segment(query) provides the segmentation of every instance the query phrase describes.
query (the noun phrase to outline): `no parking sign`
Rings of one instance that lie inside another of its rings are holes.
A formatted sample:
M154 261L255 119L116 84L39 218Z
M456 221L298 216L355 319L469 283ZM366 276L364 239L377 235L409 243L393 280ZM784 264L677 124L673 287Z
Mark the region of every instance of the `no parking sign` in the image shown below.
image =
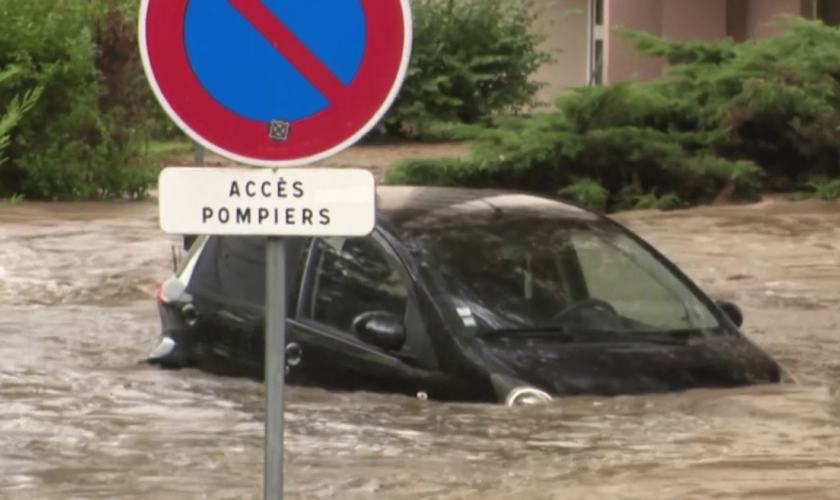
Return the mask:
M208 149L237 162L270 170L178 167L163 169L158 182L160 223L163 230L174 234L269 235L267 258L266 355L267 414L264 498L282 498L286 299L284 243L278 236L361 236L372 232L375 222L375 186L372 174L364 170L336 169L295 169L331 156L356 143L377 124L395 100L407 72L411 53L412 23L409 0L141 0L139 40L143 66L156 97L173 121L191 138Z

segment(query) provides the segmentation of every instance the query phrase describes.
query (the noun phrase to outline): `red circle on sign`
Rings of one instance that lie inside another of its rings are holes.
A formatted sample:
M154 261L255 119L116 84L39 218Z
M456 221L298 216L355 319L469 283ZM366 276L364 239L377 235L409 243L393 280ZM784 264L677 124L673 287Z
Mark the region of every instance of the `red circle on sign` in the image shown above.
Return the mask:
M291 122L291 131L287 141L276 141L269 138L268 123L243 117L226 108L207 92L192 70L186 51L184 36L184 23L187 6L191 0L142 0L140 21L140 37L141 53L146 74L158 99L172 119L192 138L209 149L238 162L264 167L291 167L312 163L337 153L355 143L379 121L395 99L406 73L410 57L412 30L409 0L360 0L365 18L365 49L357 72L351 83L333 96L325 109L311 116ZM251 6L259 0L249 0Z

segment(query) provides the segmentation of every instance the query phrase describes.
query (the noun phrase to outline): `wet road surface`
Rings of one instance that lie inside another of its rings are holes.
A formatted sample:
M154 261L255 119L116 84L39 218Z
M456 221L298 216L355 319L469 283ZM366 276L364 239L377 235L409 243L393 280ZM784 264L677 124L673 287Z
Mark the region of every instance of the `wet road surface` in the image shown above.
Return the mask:
M840 378L840 204L769 201L754 206L704 208L672 213L636 212L617 216L670 256L715 297L734 299L745 311L745 332L793 371L802 385L636 397L560 399L546 406L513 410L495 406L443 404L400 397L293 389L288 392L286 499L600 499L840 499L840 397L834 392ZM152 293L171 270L173 239L158 230L155 202L0 205L0 499L258 499L262 493L263 386L247 381L217 378L194 371L164 372L137 363L158 339L158 321Z

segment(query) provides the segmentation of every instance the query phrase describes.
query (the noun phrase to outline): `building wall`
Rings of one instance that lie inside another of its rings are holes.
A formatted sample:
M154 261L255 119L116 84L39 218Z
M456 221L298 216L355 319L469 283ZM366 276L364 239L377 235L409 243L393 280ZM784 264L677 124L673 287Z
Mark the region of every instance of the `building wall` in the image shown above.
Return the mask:
M748 37L748 25L747 20L749 16L749 4L750 0L728 0L726 3L726 31L727 35L737 41L745 41Z
M641 30L673 40L714 40L731 37L737 40L768 38L783 33L784 25L779 15L801 15L811 18L816 10L815 0L607 0L607 27L621 26ZM634 78L644 81L663 77L664 62L656 58L648 58L638 54L631 44L618 35L608 31L605 64L605 83ZM825 3L822 9L829 17L837 16L840 23L840 0L818 0Z
M535 73L534 79L549 84L537 95L541 101L551 104L556 96L563 88L584 85L588 82L588 18L587 14L588 0L541 0L541 7L547 7L536 28L549 36L540 48L552 51L555 59L554 63L545 65Z
M802 0L748 0L748 9L746 23L746 32L747 38L756 39L761 39L779 35L784 32L784 26L778 16L783 14L792 15L802 15L803 5Z
M731 37L739 41L765 38L781 34L785 28L778 15L798 15L810 18L818 14L833 24L840 24L840 0L604 0L604 39L603 84L627 79L652 80L663 77L664 62L656 58L644 57L637 52L631 43L611 30L615 27L620 26L643 31L675 40L712 40ZM540 99L549 103L565 88L587 84L589 79L590 31L589 0L540 0L544 6L550 6L537 27L550 36L543 44L543 48L554 51L555 63L543 66L535 75L535 79L549 83L540 93Z
M662 36L672 40L718 40L726 37L727 0L665 0L663 4Z
M818 5L814 5L813 11L827 24L833 26L840 25L840 0L820 0ZM816 2L816 0L810 0L810 2Z
M604 83L633 78L640 80L650 80L660 78L662 74L663 65L660 60L643 56L638 53L633 45L622 37L608 29L605 35L606 50L604 60ZM642 30L655 34L661 34L663 23L663 0L605 0L605 25L610 28L620 26L636 30ZM664 0L669 2L674 0Z

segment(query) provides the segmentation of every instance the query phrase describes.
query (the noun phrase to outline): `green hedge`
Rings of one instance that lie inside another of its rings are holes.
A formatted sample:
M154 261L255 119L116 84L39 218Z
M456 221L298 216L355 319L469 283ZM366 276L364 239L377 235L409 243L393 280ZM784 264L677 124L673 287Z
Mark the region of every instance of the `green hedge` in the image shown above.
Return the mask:
M24 0L4 0L0 5L0 69L6 76L0 84L0 106L37 89L39 95L30 108L15 120L16 125L8 131L10 139L5 151L7 160L0 170L0 196L22 195L37 199L80 199L121 196L141 196L153 178L151 171L138 164L143 142L143 104L139 98L145 85L137 71L137 47L134 26L115 8L125 2L108 1Z
M43 89L40 87L27 91L23 96L14 96L5 108L0 110L0 166L6 161L4 150L10 145L10 132L21 120L24 114L35 105L41 94ZM19 71L15 68L10 68L0 73L0 86L4 82L15 76Z
M758 41L677 42L634 31L618 30L646 54L667 59L670 79L652 82L622 82L604 86L576 88L558 97L555 111L526 118L500 118L491 130L449 126L449 134L476 139L474 153L466 159L416 159L398 163L388 171L388 183L499 186L565 194L597 208L613 210L637 207L672 207L711 200L718 195L754 199L761 190L787 190L811 183L814 178L840 176L840 82L840 30L815 22L793 17L784 36Z
M489 123L490 118L499 113L514 113L537 103L536 94L545 84L532 79L534 72L542 65L552 60L552 54L537 48L544 37L536 28L535 22L543 10L536 8L533 0L412 0L414 23L414 38L411 65L399 96L392 108L368 138L422 138L433 124L449 122L472 124Z

